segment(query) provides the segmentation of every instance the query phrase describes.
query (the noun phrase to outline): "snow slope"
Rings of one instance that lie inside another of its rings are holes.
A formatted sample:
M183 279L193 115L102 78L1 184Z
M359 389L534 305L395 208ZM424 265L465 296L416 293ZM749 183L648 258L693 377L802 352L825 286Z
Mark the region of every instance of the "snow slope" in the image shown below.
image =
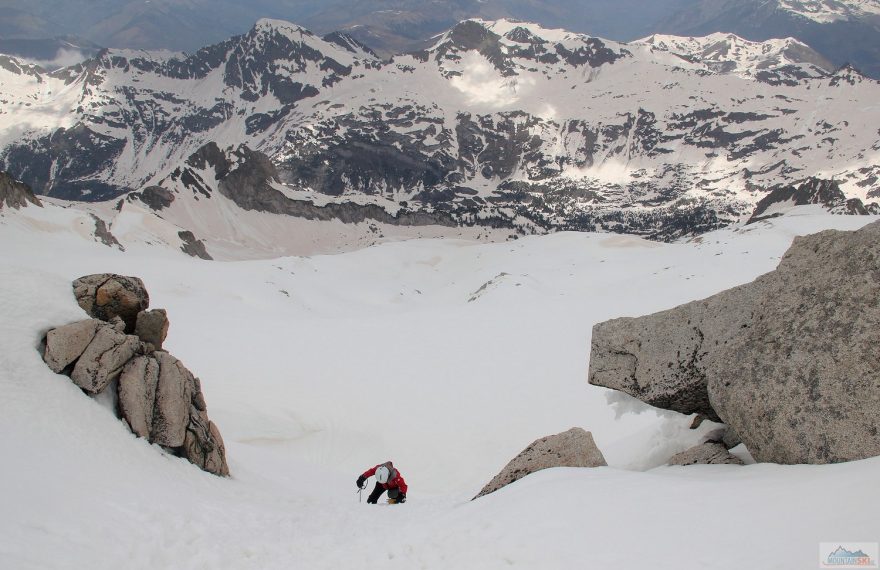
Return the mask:
M592 323L617 316L642 314L708 295L772 269L794 236L827 227L855 229L871 218L815 215L812 208L743 229L710 233L691 243L658 244L627 236L565 233L492 245L454 240L420 240L384 244L346 254L218 263L195 260L169 248L130 245L125 253L94 243L88 229L77 231L76 212L52 206L0 213L0 239L4 245L0 267L0 458L0 567L18 569L189 568L500 568L505 567L810 568L820 541L875 539L880 533L876 487L880 458L837 466L659 467L670 455L696 442L710 426L690 432L690 417L652 411L642 404L586 383ZM167 307L172 324L166 346L201 378L210 413L226 439L232 479L212 477L132 436L103 403L92 400L44 366L36 349L47 328L83 318L69 290L72 278L104 270L143 277L155 307ZM577 425L592 430L611 467L592 470L557 469L536 474L477 502L468 500L514 455L536 438ZM359 505L352 482L362 470L388 458L394 460L411 486L410 501L400 508Z

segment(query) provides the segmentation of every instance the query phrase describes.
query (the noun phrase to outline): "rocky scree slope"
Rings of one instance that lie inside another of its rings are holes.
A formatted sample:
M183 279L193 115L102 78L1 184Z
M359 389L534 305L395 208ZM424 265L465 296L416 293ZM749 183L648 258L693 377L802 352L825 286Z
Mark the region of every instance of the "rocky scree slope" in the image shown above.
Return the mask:
M757 44L730 35L691 40L657 36L628 45L512 21L464 21L440 37L429 49L383 62L351 38L337 34L322 38L287 22L262 20L248 33L188 55L109 50L81 65L49 73L6 57L0 68L0 166L31 185L38 194L81 200L103 200L157 186L172 194L183 192L174 176L192 166L192 157L212 145L227 155L246 154L273 170L271 186L304 204L271 207L289 216L306 207L355 202L374 208L368 217L395 216L401 209L451 224L490 224L533 233L560 229L624 231L664 239L710 230L747 216L772 185L833 176L847 198L872 199L880 194L880 141L879 84L850 69L832 71L822 57L794 39ZM240 191L234 180L224 182L227 195Z

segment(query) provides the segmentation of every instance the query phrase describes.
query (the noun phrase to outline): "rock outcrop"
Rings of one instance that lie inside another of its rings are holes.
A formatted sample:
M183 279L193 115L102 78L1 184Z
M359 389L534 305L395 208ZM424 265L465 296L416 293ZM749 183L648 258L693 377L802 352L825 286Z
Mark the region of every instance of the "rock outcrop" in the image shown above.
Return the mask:
M808 205L821 205L832 213L846 215L868 215L876 212L877 205L873 203L866 206L859 198L848 199L834 180L825 180L817 178L810 178L797 185L788 185L782 184L772 187L767 195L758 202L748 224L782 215L788 210L795 206Z
M776 270L758 279L752 287L755 299L748 328L730 339L712 360L707 371L709 400L721 418L737 432L756 460L783 463L830 463L854 460L880 455L880 361L877 348L880 344L880 221L853 232L827 231L796 239Z
M880 456L880 362L875 355L880 339L880 221L853 232L828 231L796 239L777 269L747 284L668 311L635 319L619 319L594 326L589 382L623 391L653 405L685 413L699 413L721 420L731 428L730 444L740 438L757 461L783 463L831 463Z
M19 209L31 204L42 207L42 203L34 194L29 186L17 180L5 172L0 171L0 211L5 206L16 209Z
M170 206L174 202L175 198L174 194L170 191L159 186L154 185L146 188L139 193L132 194L138 198L145 204L154 210L159 211Z
M188 255L206 260L213 260L213 257L209 254L203 241L196 238L194 234L190 231L178 231L178 237L182 240L181 250Z
M134 434L184 457L206 471L223 476L229 475L224 446L219 430L209 419L200 381L176 357L159 349L168 331L168 320L165 310L140 310L136 315L134 335L124 333L127 324L116 310L122 308L127 310L134 306L147 308L148 296L139 278L103 274L83 277L75 282L74 289L83 294L77 298L87 311L108 315L107 320L89 319L49 330L45 340L44 360L54 372L68 374L77 385L90 395L100 394L116 380L119 415Z
M608 465L593 439L591 433L579 428L573 428L565 432L536 440L512 460L476 495L475 499L493 492L530 474L544 469L556 467L598 467Z
M82 277L73 282L73 290L78 303L91 317L106 321L118 316L125 322L125 331L132 334L135 330L138 313L147 309L149 305L149 296L143 283L139 278L129 277L113 274L95 274Z
M723 444L712 442L707 442L684 451L675 455L669 460L668 464L675 466L685 466L701 464L730 464L743 465L743 461L739 458L731 454Z
M94 234L97 241L109 247L115 247L121 251L125 251L125 249L109 229L105 221L91 213L90 215L95 224Z
M589 375L589 383L622 391L651 405L685 414L701 414L717 422L719 418L709 402L706 371L716 353L714 348L722 345L748 325L753 297L747 285L723 292L708 299L687 304L669 310L638 318L621 318L597 324L593 328Z

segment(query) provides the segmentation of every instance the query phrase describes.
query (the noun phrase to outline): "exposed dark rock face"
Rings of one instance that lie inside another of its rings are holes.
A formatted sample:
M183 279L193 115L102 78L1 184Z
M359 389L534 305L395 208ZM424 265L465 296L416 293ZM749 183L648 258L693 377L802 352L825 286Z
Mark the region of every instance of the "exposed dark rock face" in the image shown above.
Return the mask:
M852 215L868 215L871 211L858 199L847 199L835 181L811 178L798 185L778 185L770 189L769 193L759 201L752 216L747 223L751 223L783 214L786 207L815 204L822 205L833 213ZM782 211L771 211L774 206Z
M107 170L111 170L126 146L126 142L96 131L82 121L69 128L59 128L50 135L12 145L5 149L2 163L8 171L19 173L23 180L39 194L63 199L99 201L113 198L134 189L124 185L107 183L95 179L95 173Z
M92 214L91 216L95 223L95 236L105 245L109 247L117 247L119 250L124 251L124 247L120 244L114 235L112 234L107 226L105 221Z
M132 197L137 197L145 204L154 210L159 211L170 206L174 202L174 197L173 193L159 186L149 186L139 193L132 194Z
M125 331L131 334L135 330L138 314L149 307L149 296L143 283L139 278L122 276L114 274L96 274L82 277L74 281L73 286L75 296L80 306L92 317L107 321L117 316L123 319L125 323Z
M459 225L459 221L447 212L411 211L403 207L394 215L376 204L334 203L318 206L309 201L292 199L276 188L280 174L266 155L243 146L234 151L224 152L213 142L206 145L189 157L184 166L175 170L167 180L163 180L160 184L177 185L190 191L194 194L208 198L217 190L244 210L265 212L322 221L338 220L347 223L359 223L369 219L388 224L412 226L441 225L452 227ZM186 253L209 259L200 255L199 243L190 232L181 232L180 238L184 240ZM490 218L478 222L489 224L493 222Z
M208 253L205 245L201 240L197 239L191 231L181 231L177 233L183 243L181 247L181 250L188 255L206 260L213 260L213 257Z
M42 204L32 191L28 185L16 180L6 172L0 172L0 211L5 206L16 209L19 209L30 204L36 205L41 207Z
M480 492L474 499L489 494L534 472L553 467L598 467L608 465L593 439L591 433L579 428L573 428L566 432L536 440L502 469Z
M684 451L675 455L669 460L668 465L677 466L685 466L703 464L726 464L743 465L743 461L730 453L724 445L717 443L707 442Z
M127 335L123 331L125 324L119 316L85 320L49 330L45 342L44 360L54 372L68 374L77 385L90 395L100 394L113 382L118 380L117 401L121 418L134 434L164 447L208 472L223 476L229 476L223 441L218 429L209 419L200 381L173 355L155 348L160 347L168 329L168 321L164 309L138 313L136 335ZM95 297L99 296L108 274L80 278L73 287L79 291L100 282ZM110 275L112 280L126 279L130 282L143 283L138 279Z
M733 444L740 438L757 461L784 463L831 463L880 456L880 366L874 352L880 340L880 311L877 306L880 290L880 221L855 232L828 231L796 239L777 269L750 283L680 307L645 317L609 321L594 326L590 366L590 383L622 390L650 404L686 413L699 413L722 420L733 430L724 443Z

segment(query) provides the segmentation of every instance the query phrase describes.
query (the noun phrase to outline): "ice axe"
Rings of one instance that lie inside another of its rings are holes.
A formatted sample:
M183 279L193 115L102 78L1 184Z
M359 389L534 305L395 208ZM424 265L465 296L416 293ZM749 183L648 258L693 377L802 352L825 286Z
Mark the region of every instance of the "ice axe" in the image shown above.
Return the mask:
M362 502L362 492L367 486L365 483L363 486L359 487L357 493L359 497L359 503Z

